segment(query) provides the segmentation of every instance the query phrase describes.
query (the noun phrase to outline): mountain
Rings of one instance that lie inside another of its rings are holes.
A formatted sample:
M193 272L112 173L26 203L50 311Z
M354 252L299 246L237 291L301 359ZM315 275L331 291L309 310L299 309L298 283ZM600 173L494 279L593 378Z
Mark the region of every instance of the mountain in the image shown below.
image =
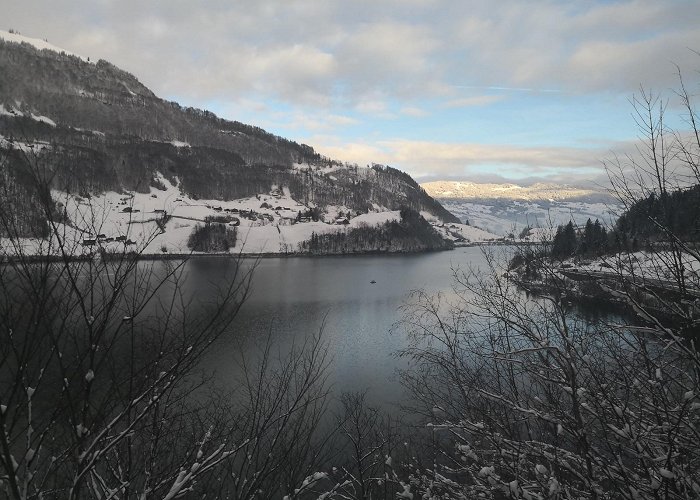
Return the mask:
M211 112L190 108L159 98L134 76L103 60L94 61L62 50L42 40L28 38L16 33L0 32L0 148L8 158L3 181L13 207L20 208L16 227L24 234L33 234L41 224L42 215L25 178L22 165L29 159L51 171L51 190L58 196L70 195L83 199L112 199L111 193L149 196L174 188L173 197L208 206L282 192L298 213L314 209L325 222L334 222L338 214L351 218L361 215L410 209L435 218L441 223L459 223L458 219L424 191L409 175L388 166L359 167L321 156L311 147L269 133L258 127L219 118Z
M570 221L583 226L589 218L611 226L621 209L616 200L603 190L586 189L562 185L540 183L529 186L521 186L510 183L499 184L462 181L436 181L421 184L427 193L439 200L450 212L455 214L464 222L502 236L512 235L517 238L522 234L522 238L551 238L554 233L550 230ZM541 231L528 231L527 228L540 228Z
M449 199L500 199L533 201L542 200L550 200L554 201L571 200L593 202L604 202L611 201L611 196L601 190L586 189L563 185L544 183L537 183L530 186L521 186L510 183L497 184L493 183L477 183L465 181L435 181L421 184L428 194L436 198Z

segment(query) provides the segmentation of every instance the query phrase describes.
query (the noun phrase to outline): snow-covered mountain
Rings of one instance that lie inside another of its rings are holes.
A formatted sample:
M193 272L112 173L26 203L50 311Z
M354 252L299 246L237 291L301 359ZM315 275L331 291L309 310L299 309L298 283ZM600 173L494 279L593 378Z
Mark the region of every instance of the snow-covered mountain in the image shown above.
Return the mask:
M526 228L538 228L542 231L531 231L529 238L551 237L551 229L572 220L577 224L585 224L588 218L609 225L613 223L620 211L620 207L609 194L601 190L587 189L551 184L536 184L524 187L513 184L498 184L446 181L438 181L420 184L427 193L439 200L449 211L457 216L464 222L502 236L510 235L528 237L528 232L522 232Z
M587 189L547 183L538 183L528 186L522 186L510 183L497 184L493 183L479 183L464 181L435 181L420 184L427 193L436 198L447 199L499 199L537 201L542 200L549 200L556 201L565 200L610 201L610 196L602 190Z
M381 224L404 208L423 214L437 226L460 223L458 219L430 196L408 175L396 169L380 165L361 167L321 156L311 147L269 133L257 127L222 119L212 113L160 99L132 75L103 60L96 61L69 53L43 40L27 38L16 33L0 32L0 152L10 165L1 181L11 185L12 198L4 201L17 212L16 229L27 237L41 230L43 214L22 171L31 162L52 170L51 189L63 206L71 228L88 236L96 230L80 224L81 207L103 204L114 207L104 212L107 226L113 228L125 217L114 201L128 196L138 214L151 213L150 219L156 219L154 209L199 220L219 213L211 207L256 209L256 222L251 225L251 248L263 248L253 241L267 241L270 251L279 252L309 233L340 228L335 223L341 212L350 224ZM312 210L322 215L317 229L286 229L287 212L304 213ZM272 210L260 206L272 192L283 193L283 198L269 200ZM163 244L181 250L182 238L169 239L173 231ZM169 218L164 229L175 231L170 224L187 224ZM115 229L110 237L125 234ZM241 231L249 219L242 217Z

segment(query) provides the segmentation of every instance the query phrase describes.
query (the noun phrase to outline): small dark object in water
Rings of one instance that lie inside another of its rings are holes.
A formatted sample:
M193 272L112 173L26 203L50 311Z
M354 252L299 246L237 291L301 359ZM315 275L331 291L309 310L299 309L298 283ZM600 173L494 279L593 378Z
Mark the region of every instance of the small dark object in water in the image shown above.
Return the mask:
M371 280L370 283L372 284L376 284L376 281L375 280Z

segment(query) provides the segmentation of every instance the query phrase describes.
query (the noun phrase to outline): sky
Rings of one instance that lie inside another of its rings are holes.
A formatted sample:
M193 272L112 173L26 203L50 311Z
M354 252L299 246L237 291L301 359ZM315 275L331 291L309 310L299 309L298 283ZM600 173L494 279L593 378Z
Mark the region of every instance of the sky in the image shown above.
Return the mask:
M134 74L160 97L212 111L221 117L255 125L287 138L310 145L326 156L358 164L383 163L402 169L420 180L454 179L480 181L508 180L524 184L540 181L580 184L603 181L602 160L633 149L639 134L633 119L630 99L643 88L668 97L668 123L683 128L682 116L673 94L680 66L690 91L699 92L700 0L567 1L473 0L120 0L0 0L0 29L12 29L94 59L103 58Z

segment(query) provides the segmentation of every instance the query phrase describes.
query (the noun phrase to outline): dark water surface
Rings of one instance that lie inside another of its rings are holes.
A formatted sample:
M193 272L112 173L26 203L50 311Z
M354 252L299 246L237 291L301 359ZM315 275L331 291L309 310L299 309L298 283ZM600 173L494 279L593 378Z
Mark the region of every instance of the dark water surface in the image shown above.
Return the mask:
M219 341L203 360L202 367L215 373L215 380L224 387L235 385L240 372L235 359L242 350L252 350L256 339L262 339L269 333L281 353L294 342L300 343L307 334L317 332L323 327L323 336L328 344L331 361L329 376L335 396L345 391L367 391L370 403L385 406L401 401L402 389L396 376L397 368L410 368L406 359L398 359L394 354L408 344L404 331L391 328L401 317L400 308L414 290L423 289L431 293L452 294L452 267L485 266L485 259L479 246L426 254L382 256L375 255L309 258L267 258L260 261L254 275L251 295L236 320L234 331ZM214 259L196 259L188 262L189 286L204 288L206 282L215 285L227 275L225 261Z

